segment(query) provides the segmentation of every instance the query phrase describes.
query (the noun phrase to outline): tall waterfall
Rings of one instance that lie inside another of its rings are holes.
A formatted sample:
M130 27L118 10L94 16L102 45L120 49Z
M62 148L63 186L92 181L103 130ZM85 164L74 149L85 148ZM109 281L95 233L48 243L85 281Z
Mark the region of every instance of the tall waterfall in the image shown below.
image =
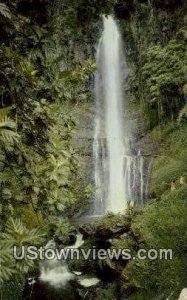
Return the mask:
M124 211L127 206L128 201L136 202L143 202L147 188L146 177L144 173L146 168L141 151L132 151L132 145L130 145L128 120L126 120L126 116L124 106L123 79L126 72L127 73L124 62L121 37L116 22L112 16L103 17L104 29L97 48L96 59L97 71L95 75L95 95L96 103L95 126L93 150L94 156L94 172L95 186L96 190L94 204L94 215L100 215L109 212L116 213Z
M97 51L97 72L95 81L96 95L96 106L97 111L95 123L94 154L95 152L95 173L96 195L97 200L96 203L95 212L107 211L118 212L124 210L126 203L126 194L124 182L124 156L125 152L123 130L123 116L122 93L122 69L121 65L123 61L121 54L121 38L116 24L113 18L110 16L107 18L104 17L104 29ZM101 144L100 138L102 138L103 144Z

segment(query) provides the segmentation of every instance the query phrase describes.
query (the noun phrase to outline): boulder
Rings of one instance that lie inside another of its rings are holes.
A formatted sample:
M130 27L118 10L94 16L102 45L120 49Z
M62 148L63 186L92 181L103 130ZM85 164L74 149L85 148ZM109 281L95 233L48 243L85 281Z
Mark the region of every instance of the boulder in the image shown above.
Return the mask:
M127 224L116 224L116 226L110 227L104 227L100 226L96 229L95 236L98 238L103 238L107 239L117 237L125 233L129 232L130 228L130 223L125 223Z
M187 300L187 288L184 288L181 293L178 300Z

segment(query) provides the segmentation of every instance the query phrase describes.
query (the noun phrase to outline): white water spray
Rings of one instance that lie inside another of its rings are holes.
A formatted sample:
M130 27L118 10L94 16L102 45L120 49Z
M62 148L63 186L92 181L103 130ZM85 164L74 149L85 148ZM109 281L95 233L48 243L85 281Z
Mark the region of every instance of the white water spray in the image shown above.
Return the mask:
M95 123L94 149L95 159L95 174L96 196L97 200L95 210L97 214L102 211L120 212L125 209L127 200L126 195L124 181L124 152L125 154L123 131L123 116L122 93L122 66L123 59L121 55L121 38L116 23L113 18L110 16L106 18L104 16L104 30L98 47L96 61L97 59L97 67L98 71L96 75L95 83L96 91L96 109L97 111ZM106 154L104 158L102 154L106 148ZM105 140L105 143L100 142ZM104 204L104 199L106 200Z
M143 204L148 192L148 176L146 176L147 170L147 163L139 149L129 149L134 147L130 141L130 137L127 111L125 114L125 99L123 91L123 79L128 75L125 59L122 54L121 39L117 24L112 16L103 17L104 26L102 35L97 48L96 59L97 71L95 77L95 92L96 106L95 125L93 151L94 155L94 177L96 190L94 204L94 211L92 215L96 216L105 214L109 211L115 213L124 212L128 203L135 203Z
M56 288L60 288L66 286L68 282L74 279L76 274L71 272L70 271L67 264L65 260L62 259L60 260L57 259L57 255L56 257L50 260L46 260L41 264L40 273L40 278L39 276L40 281L47 283L52 286ZM79 233L78 232L76 241L74 245L71 245L64 248L67 249L77 249L82 246L84 242L83 239L83 235ZM51 241L46 245L45 249L54 249L55 251L56 244L52 241Z

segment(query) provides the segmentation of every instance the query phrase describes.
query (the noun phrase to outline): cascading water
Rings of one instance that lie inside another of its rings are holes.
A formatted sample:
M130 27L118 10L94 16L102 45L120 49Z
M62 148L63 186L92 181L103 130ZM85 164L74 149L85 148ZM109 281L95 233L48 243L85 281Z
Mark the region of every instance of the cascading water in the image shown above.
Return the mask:
M104 29L97 49L96 58L97 71L95 75L95 93L96 105L95 126L93 150L94 156L94 175L96 192L94 202L94 211L91 215L102 215L109 211L114 213L123 212L127 206L127 202L134 202L143 203L148 189L148 179L145 173L147 167L141 152L134 150L132 155L129 133L128 120L125 119L127 114L124 114L123 79L127 72L124 62L124 58L122 54L121 37L116 22L112 16L103 17Z
M121 63L123 60L121 56L121 38L116 24L112 16L106 18L104 16L104 29L97 51L97 72L95 81L96 95L96 111L97 109L95 124L94 150L95 158L95 176L96 192L95 213L98 214L104 211L120 212L120 211L124 210L127 200L124 182L124 152L125 154L123 131L123 116L122 93L122 72Z

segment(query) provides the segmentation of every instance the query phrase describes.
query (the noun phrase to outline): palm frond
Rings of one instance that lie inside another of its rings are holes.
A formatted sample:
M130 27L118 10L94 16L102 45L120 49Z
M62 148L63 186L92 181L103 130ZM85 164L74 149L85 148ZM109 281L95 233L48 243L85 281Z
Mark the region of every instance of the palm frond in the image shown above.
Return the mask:
M7 116L6 116L2 118L1 117L0 115L0 128L6 127L12 129L16 129L16 123Z
M7 223L6 231L2 234L2 238L6 240L10 240L11 241L16 245L20 246L28 244L37 245L41 243L43 241L44 235L38 228L35 228L31 230L28 230L21 221L20 219L16 219L10 218L8 222Z
M7 115L9 112L9 108L2 108L4 109L0 109L0 142L3 143L6 148L10 148L14 143L18 142L19 136L19 134L15 131L16 129L16 123Z
M34 245L38 245L43 242L44 234L37 228L35 228L30 230L24 225L20 219L16 219L10 218L6 225L5 232L1 233L0 238L0 283L6 281L10 280L14 274L18 273L24 274L28 272L33 266L34 262L29 260L25 259L18 261L13 257L13 246L17 246L17 251L19 252L22 246Z
M6 129L2 129L4 130L0 130L0 140L5 144L11 144L11 145L15 143L16 142L18 142L19 138L19 134L13 131Z
M0 14L6 18L11 19L11 13L7 5L3 3L0 2Z
M13 258L12 251L11 243L7 241L3 240L1 240L0 243L0 282L6 281L10 279L11 276L15 273L16 273L14 262Z

